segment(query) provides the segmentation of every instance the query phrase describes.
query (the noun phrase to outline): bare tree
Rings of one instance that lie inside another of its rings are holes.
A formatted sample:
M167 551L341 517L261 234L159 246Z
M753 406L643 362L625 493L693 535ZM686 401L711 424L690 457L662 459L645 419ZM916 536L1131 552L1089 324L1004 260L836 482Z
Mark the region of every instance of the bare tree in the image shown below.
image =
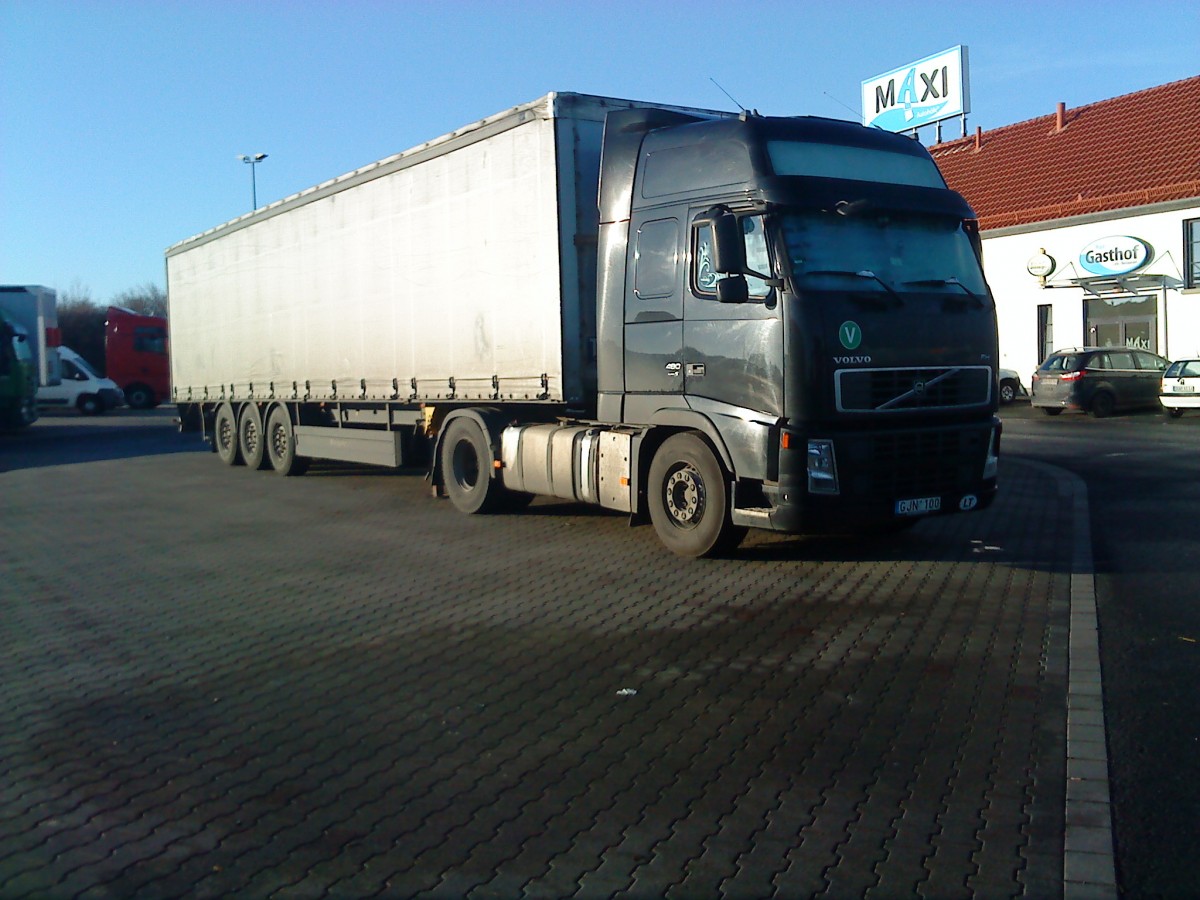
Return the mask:
M123 307L143 315L167 317L167 298L166 293L159 285L152 282L147 282L139 286L116 294L110 304Z
M56 307L58 322L63 344L74 350L99 371L103 371L105 363L105 310L96 304L88 288L77 280L58 294Z

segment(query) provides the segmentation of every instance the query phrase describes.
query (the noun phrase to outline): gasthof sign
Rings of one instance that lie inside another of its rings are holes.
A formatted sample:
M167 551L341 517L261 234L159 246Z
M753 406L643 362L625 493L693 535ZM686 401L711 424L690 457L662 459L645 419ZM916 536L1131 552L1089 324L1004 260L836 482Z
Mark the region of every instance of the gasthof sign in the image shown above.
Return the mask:
M924 125L964 115L969 112L968 48L963 44L862 82L863 124L894 132L914 130Z
M1092 242L1082 249L1079 258L1081 267L1091 274L1103 276L1127 274L1144 266L1150 259L1150 247L1144 240L1130 236L1109 236Z

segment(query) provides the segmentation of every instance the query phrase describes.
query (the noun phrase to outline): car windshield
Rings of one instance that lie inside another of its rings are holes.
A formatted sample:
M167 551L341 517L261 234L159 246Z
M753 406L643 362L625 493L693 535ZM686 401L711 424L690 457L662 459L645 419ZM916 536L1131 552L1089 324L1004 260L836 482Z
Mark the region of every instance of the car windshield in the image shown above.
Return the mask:
M1200 377L1200 360L1182 360L1172 363L1164 373L1164 377L1174 378L1187 377Z
M1052 372L1073 372L1079 370L1079 357L1074 354L1052 356L1045 361L1042 366L1043 371Z
M876 211L847 215L821 211L787 213L782 219L782 231L794 277L810 289L845 289L847 278L855 279L854 289L886 293L889 289L899 292L934 291L967 299L986 300L986 285L969 237L958 221L945 217Z
M76 357L71 361L81 370L93 379L99 379L100 377L82 357Z

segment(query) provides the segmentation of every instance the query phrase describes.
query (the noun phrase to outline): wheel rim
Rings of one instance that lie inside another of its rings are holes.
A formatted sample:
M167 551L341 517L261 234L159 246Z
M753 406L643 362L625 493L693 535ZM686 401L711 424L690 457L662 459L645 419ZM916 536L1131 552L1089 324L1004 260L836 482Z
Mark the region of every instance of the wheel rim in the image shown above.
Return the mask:
M665 507L673 524L681 528L695 528L703 518L706 504L706 493L703 479L696 467L686 464L673 469L664 483Z
M231 450L233 446L233 427L231 422L227 419L222 419L219 426L219 440L222 450L227 451Z
M271 449L274 455L277 459L281 459L285 457L288 451L288 439L286 430L281 424L276 424L271 431L270 438Z
M460 440L455 445L452 457L452 469L455 482L465 490L473 490L478 483L480 475L479 459L474 447L469 440Z
M258 451L259 441L258 427L252 422L248 422L244 429L244 437L245 451L252 456Z

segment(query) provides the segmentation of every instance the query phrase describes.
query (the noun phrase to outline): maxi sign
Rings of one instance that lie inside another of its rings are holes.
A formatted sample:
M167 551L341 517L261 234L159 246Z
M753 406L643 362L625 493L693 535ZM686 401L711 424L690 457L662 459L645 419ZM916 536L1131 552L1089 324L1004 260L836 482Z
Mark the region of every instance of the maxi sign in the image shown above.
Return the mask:
M964 115L969 112L968 52L966 46L960 45L943 52L862 82L863 124L894 132L915 130L921 126Z

